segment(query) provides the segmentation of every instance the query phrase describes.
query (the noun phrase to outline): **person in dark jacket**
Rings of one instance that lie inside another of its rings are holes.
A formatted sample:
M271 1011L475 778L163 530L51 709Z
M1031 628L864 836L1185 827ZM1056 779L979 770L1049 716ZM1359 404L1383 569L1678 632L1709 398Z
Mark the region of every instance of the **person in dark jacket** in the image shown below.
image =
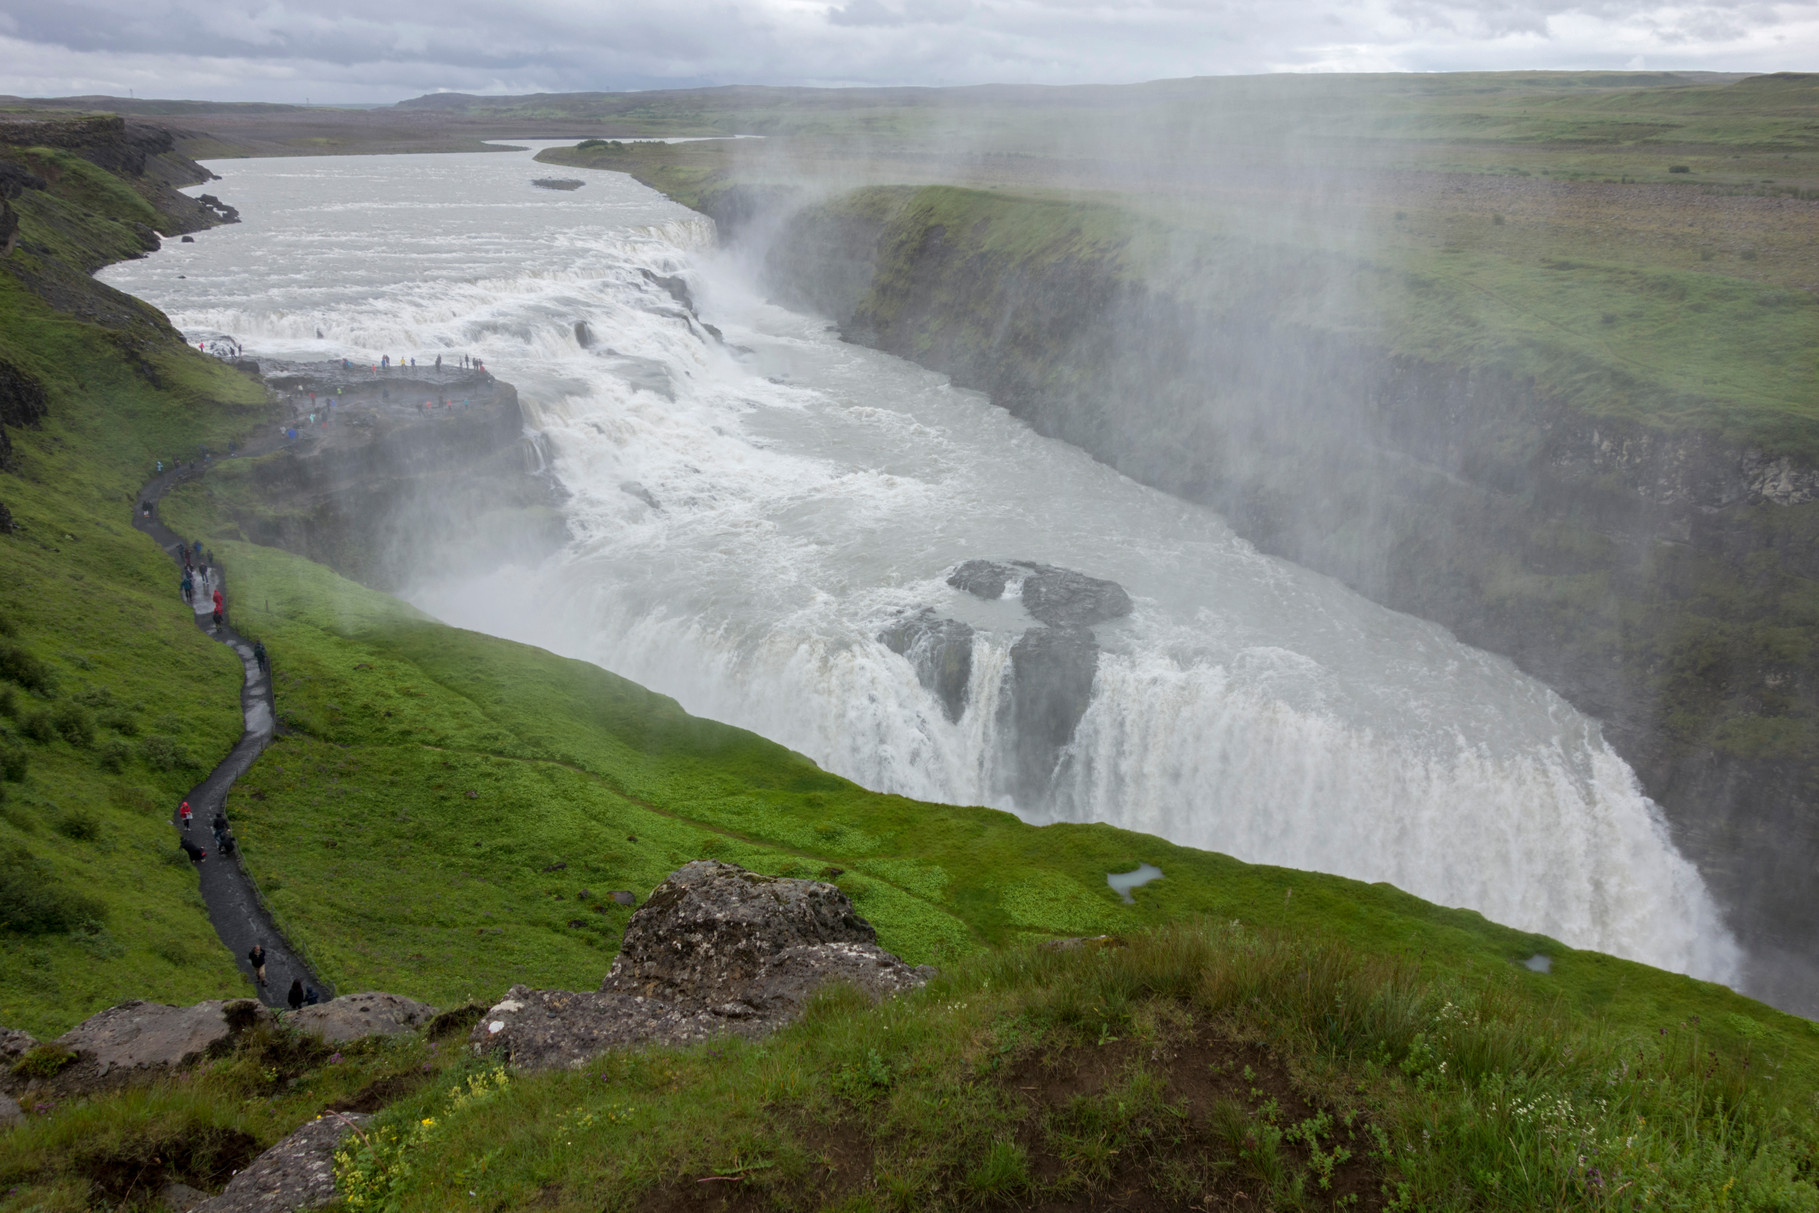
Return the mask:
M304 999L305 1005L313 1006L320 1004L320 996L313 986L305 987L305 995Z
M190 861L197 864L202 863L206 856L206 851L187 839L180 839L180 846Z
M266 953L261 943L256 942L246 955L252 968L258 984L263 987L266 983Z
M303 984L300 979L293 979L287 994L287 1002L291 1010L296 1011L305 1004L305 995Z

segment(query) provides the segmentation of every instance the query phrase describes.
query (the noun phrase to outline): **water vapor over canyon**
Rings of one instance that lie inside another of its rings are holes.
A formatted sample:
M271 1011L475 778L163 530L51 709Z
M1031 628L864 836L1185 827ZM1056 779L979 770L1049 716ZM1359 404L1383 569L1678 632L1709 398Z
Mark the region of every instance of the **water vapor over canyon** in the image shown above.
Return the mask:
M413 602L444 619L586 658L676 697L688 710L759 730L866 786L925 799L997 805L1034 820L1103 820L1247 859L1391 882L1423 897L1562 939L1720 981L1737 982L1743 958L1702 880L1595 723L1507 662L1250 545L1213 510L1147 486L915 364L841 341L822 315L773 300L752 260L716 251L712 225L620 175L591 173L578 191L537 191L527 155L218 162L218 192L246 221L107 272L108 281L164 307L187 333L231 333L255 356L431 359L472 353L520 390L568 537L554 546L429 529L390 557ZM1032 633L1064 633L1093 648L1079 711L1059 744L1031 759L1028 667ZM1060 569L1115 584L1129 602L1055 623L1036 589ZM1347 306L1318 258L1295 305ZM968 560L1004 570L997 595L950 582ZM928 664L930 637L965 652L939 672Z

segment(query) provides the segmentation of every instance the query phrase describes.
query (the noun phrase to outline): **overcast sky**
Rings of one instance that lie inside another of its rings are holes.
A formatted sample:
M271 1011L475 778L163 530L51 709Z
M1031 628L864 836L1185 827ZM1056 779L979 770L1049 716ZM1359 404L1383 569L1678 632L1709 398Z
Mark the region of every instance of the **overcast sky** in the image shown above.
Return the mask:
M911 84L1126 82L1191 75L1285 71L1651 68L1762 71L1819 69L1819 3L1655 3L1639 0L837 0L309 0L0 0L0 93L34 96L96 93L234 100L388 102L440 90L503 93L691 86L704 83Z

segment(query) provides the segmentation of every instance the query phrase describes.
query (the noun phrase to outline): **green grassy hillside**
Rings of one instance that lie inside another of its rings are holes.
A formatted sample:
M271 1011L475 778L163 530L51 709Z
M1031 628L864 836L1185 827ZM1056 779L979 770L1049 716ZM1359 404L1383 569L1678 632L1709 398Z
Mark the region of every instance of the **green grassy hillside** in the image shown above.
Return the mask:
M242 993L243 987L201 908L193 872L174 847L166 820L178 798L239 736L238 661L195 630L190 611L177 597L170 561L130 527L136 487L152 473L154 459L194 458L203 443L219 450L257 414L265 395L255 383L188 349L156 311L89 281L89 270L142 248L140 228L162 220L132 184L62 150L0 148L0 157L28 167L49 183L16 199L21 247L0 263L0 363L43 391L48 412L34 428L8 427L14 464L0 473L0 494L18 529L0 537L0 843L0 1024L53 1033L97 1010L134 996L178 1002Z

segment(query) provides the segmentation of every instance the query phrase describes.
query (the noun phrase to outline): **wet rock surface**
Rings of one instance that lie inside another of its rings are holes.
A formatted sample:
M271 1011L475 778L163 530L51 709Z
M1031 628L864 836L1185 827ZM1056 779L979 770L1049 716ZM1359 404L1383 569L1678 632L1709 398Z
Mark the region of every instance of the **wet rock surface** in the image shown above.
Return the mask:
M1022 603L1031 616L1054 628L1084 628L1128 615L1133 605L1126 591L1117 583L1059 567L1013 561L1015 566L1025 571L1021 592Z
M331 1043L340 1043L377 1035L393 1035L414 1030L434 1019L438 1012L434 1006L393 994L369 992L342 996L314 1006L306 1006L292 1013L287 1021L297 1029Z
M685 865L658 887L629 923L620 953L598 992L540 991L517 985L479 1021L469 1038L478 1050L502 1049L514 1064L527 1069L578 1065L605 1050L648 1044L686 1044L724 1033L759 1036L795 1018L814 991L830 981L848 982L876 999L917 988L933 976L933 969L913 967L875 945L875 932L837 887L825 882L764 876L730 864L702 860Z
M995 600L1001 597L1010 579L1015 575L1010 566L997 562L976 559L962 562L947 579L947 584L985 600Z
M1038 627L1027 630L1011 649L1011 692L1009 709L1014 725L1015 764L1019 796L1043 795L1049 786L1060 750L1069 743L1089 704L1099 656L1098 646L1091 631L1085 628Z
M966 708L968 686L971 678L974 629L966 623L935 616L932 611L925 610L896 622L879 635L879 640L893 651L907 658L916 672L919 682L939 697L950 721L958 721Z
M319 1208L335 1202L333 1151L343 1135L368 1118L361 1114L333 1113L309 1123L260 1155L244 1170L234 1176L221 1194L193 1206L194 1213L285 1213Z
M1133 606L1128 594L1118 583L1069 569L1027 561L1002 562L978 559L964 561L949 576L946 584L986 600L998 599L1012 581L1019 581L1021 602L1031 616L1052 627L1088 627L1130 614Z

